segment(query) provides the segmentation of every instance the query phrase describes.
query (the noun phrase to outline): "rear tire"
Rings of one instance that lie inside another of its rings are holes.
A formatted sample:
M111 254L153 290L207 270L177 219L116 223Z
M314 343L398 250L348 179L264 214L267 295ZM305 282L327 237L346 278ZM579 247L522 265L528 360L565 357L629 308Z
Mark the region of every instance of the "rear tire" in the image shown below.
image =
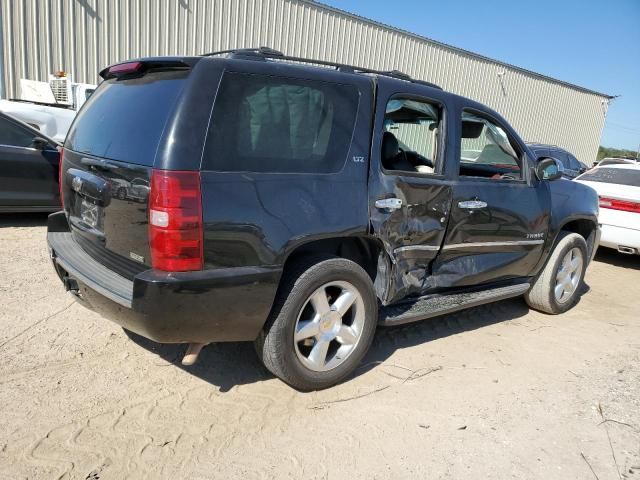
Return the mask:
M558 314L566 312L577 303L588 261L586 242L582 236L576 233L562 232L560 238L553 251L543 271L525 296L525 300L531 308L550 314Z
M377 323L377 300L370 277L358 264L344 258L325 258L309 259L291 269L283 278L268 322L255 343L257 354L269 371L291 386L302 391L320 390L335 385L349 375L361 361L371 344Z

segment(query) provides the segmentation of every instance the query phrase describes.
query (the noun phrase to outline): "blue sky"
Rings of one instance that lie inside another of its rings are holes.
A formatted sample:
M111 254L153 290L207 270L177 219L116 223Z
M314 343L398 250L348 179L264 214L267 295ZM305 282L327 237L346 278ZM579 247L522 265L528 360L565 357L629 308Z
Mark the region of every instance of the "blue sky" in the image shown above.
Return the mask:
M601 142L605 146L637 150L640 143L640 0L536 0L532 1L500 0L320 0L323 3L442 42L601 92L621 96L611 102Z

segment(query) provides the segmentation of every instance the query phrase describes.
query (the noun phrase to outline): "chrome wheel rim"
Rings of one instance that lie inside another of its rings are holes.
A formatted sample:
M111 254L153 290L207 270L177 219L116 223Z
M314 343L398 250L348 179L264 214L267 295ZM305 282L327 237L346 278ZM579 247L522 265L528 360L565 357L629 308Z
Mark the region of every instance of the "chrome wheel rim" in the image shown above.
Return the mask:
M365 321L365 311L363 298L356 288L347 281L333 281L325 284L313 292L306 301L299 313L295 325L293 339L294 347L297 357L304 366L310 370L320 372L334 369L343 363L353 352L361 339Z
M573 296L579 285L581 277L583 265L583 258L582 251L578 248L573 248L565 254L556 275L556 282L554 292L557 303L566 303Z

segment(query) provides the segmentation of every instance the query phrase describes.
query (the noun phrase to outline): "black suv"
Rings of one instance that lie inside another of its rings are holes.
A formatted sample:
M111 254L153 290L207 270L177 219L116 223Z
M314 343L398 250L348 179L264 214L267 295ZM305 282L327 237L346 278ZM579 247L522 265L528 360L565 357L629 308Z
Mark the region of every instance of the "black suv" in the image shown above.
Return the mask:
M558 164L551 158L535 163L533 154L503 118L485 106L397 72L384 72L292 57L264 48L192 57L148 58L115 65L100 72L104 80L76 117L64 146L61 186L64 210L49 217L48 240L54 265L65 287L87 305L125 328L156 341L189 344L183 363L192 364L203 344L226 341L254 341L259 356L271 372L300 390L321 389L344 379L364 357L378 325L393 326L523 294L531 307L550 313L564 312L577 302L581 281L598 241L598 201L594 190L578 183L550 181L560 176ZM149 190L139 189L144 201L113 193L136 182L148 182Z
M552 158L558 160L562 166L562 175L563 177L571 180L588 170L588 167L577 159L573 154L557 146L538 143L528 143L529 148L537 159Z

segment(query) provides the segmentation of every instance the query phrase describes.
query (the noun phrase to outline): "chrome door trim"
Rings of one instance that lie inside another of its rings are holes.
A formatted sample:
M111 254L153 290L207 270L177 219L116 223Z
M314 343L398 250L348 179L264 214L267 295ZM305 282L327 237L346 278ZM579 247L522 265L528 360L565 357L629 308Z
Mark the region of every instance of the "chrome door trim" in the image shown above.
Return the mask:
M394 254L406 251L412 251L416 250L421 251L437 251L441 248L439 246L421 245L409 245L400 247L394 249Z
M443 250L447 250L463 248L487 247L500 246L515 246L532 245L536 245L544 243L543 238L538 240L505 241L489 242L475 242L452 244L443 246Z
M0 144L0 148L8 148L25 150L30 151L37 151L39 150L33 147L27 147L15 145Z

